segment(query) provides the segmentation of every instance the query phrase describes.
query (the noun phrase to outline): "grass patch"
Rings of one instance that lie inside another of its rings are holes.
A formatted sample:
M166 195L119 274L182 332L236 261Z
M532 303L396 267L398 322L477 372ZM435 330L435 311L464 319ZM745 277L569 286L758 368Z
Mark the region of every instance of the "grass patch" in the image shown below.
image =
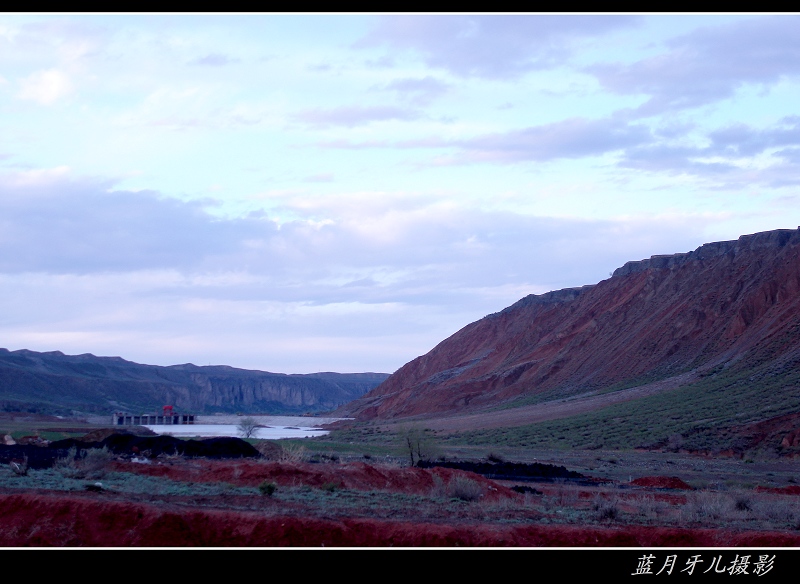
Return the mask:
M682 372L669 371L661 373L657 372L651 372L644 375L608 386L583 385L579 387L568 388L558 387L531 395L523 395L505 402L487 411L498 411L510 409L573 397L577 398L588 394L600 395L637 387L674 376Z
M760 368L735 371L727 370L702 379L681 388L629 402L613 405L601 410L567 418L518 427L454 433L440 439L450 444L562 449L629 449L637 447L666 445L670 438L680 434L682 447L697 450L741 449L746 446L737 435L724 431L727 426L737 426L800 410L800 371L790 368L776 374L765 365Z

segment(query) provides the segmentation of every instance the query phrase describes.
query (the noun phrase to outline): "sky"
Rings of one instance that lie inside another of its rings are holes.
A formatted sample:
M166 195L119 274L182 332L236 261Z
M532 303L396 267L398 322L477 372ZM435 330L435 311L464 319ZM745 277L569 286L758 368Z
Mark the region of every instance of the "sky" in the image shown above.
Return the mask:
M147 364L219 364L285 373L393 371L470 323L531 294L596 283L629 260L690 251L705 243L773 229L796 229L800 223L800 18L793 14L663 15L393 14L1 14L0 19L0 348L118 356Z

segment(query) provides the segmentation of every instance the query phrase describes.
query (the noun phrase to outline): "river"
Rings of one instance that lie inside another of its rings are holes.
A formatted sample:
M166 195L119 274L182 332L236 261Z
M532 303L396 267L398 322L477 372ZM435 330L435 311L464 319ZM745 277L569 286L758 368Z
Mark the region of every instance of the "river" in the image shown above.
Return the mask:
M243 416L222 415L224 416L196 416L196 424L182 425L145 425L151 430L161 435L169 435L177 437L242 437L237 425L245 418L252 418L260 425L253 434L252 438L265 439L304 438L322 436L330 433L320 427L327 424L344 418L301 417L297 416L265 416L261 415Z

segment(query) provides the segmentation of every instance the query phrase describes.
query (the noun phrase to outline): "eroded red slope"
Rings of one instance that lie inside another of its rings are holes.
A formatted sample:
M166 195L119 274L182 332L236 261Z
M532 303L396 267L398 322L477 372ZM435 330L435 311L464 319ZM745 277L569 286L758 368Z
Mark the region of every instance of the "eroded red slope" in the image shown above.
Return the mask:
M662 378L696 368L705 368L747 357L769 345L771 359L778 360L800 356L800 228L745 235L734 241L711 243L685 254L657 256L620 267L612 277L596 285L529 296L502 311L468 325L424 355L408 363L363 398L346 405L339 413L364 419L401 417L438 412L464 412L489 406L518 395L554 390L567 394L609 387L618 383Z

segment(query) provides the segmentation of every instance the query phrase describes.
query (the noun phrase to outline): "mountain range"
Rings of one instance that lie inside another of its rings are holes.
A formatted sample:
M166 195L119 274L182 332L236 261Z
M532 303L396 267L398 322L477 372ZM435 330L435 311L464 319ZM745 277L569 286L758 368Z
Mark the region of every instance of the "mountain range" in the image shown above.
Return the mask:
M327 411L359 397L385 379L388 374L376 373L343 374L330 372L292 375L234 368L227 366L198 366L191 364L168 366L143 365L117 357L99 357L91 354L66 355L59 351L45 352L0 349L0 409L7 411L22 411L59 414L86 413L111 414L114 410L139 413L160 410L163 405L172 405L184 412L209 414L219 412L294 414Z

